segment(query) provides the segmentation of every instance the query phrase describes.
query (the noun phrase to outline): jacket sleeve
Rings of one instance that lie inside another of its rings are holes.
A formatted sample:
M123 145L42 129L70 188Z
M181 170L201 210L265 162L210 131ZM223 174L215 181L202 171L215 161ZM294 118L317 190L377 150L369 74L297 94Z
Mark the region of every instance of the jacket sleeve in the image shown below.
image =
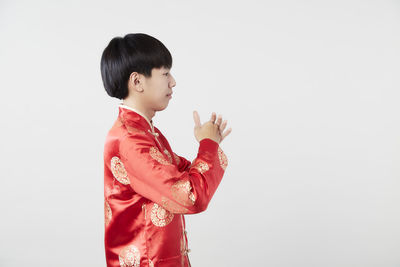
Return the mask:
M178 167L178 170L182 172L183 171L189 170L190 166L191 168L192 163L184 157L182 156L177 155L175 152L173 152L175 159L176 162Z
M191 162L183 160L178 167L174 165L167 155L161 152L158 148L154 140L148 135L127 135L121 140L119 150L120 148L121 165L126 175L126 181L132 188L135 192L152 201L160 205L172 213L191 214L202 212L206 209L210 201L222 179L227 163L227 158L218 143L208 138L202 139L199 143L199 147L197 157Z

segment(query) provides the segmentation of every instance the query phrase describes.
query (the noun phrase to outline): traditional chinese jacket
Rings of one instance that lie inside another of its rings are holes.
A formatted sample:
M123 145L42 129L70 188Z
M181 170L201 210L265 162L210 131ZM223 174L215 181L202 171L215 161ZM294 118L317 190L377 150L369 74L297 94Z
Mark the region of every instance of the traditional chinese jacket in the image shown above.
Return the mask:
M104 148L104 196L105 234L104 238L106 259L108 267L121 266L148 266L165 267L190 266L188 255L188 242L185 227L184 214L193 214L202 212L206 209L222 178L228 163L227 158L217 142L207 138L200 140L197 157L191 162L173 152L168 142L161 132L139 111L120 103L118 117L107 135Z

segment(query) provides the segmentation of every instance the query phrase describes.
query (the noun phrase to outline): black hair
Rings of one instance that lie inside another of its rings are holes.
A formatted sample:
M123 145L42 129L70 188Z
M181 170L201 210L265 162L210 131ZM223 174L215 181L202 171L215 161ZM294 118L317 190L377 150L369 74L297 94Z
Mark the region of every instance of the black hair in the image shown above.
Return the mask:
M122 100L128 96L128 82L131 72L137 72L147 77L151 77L151 72L153 68L159 68L164 67L170 69L172 65L172 57L169 51L161 41L149 35L142 33L133 33L125 35L124 37L114 37L103 51L101 59L101 73L103 84L108 95Z

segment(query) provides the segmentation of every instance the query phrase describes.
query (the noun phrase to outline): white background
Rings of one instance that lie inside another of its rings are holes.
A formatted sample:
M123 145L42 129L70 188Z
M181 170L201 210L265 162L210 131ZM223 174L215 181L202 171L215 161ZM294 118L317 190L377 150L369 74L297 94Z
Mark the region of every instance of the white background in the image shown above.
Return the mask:
M104 266L103 148L106 134L117 117L119 100L110 98L103 88L100 72L100 59L102 51L113 37L138 32L150 34L163 42L173 55L172 73L177 83L167 109L156 114L153 121L168 139L174 151L191 160L196 156L198 145L193 135L193 110L198 110L202 122L208 119L212 111L222 114L233 131L220 145L227 155L229 164L222 181L207 210L199 214L186 216L192 267L213 266L341 267L400 266L400 104L400 1L394 1L164 1L2 1L0 7L1 138L0 235L0 266Z

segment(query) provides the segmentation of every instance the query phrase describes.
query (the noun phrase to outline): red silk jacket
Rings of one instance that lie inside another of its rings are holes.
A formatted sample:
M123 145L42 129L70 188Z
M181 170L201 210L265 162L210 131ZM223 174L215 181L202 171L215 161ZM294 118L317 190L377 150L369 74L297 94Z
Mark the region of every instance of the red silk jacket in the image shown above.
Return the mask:
M222 178L228 163L227 158L217 142L207 138L200 140L197 157L191 162L173 152L167 140L157 128L140 112L121 103L117 119L107 135L104 148L104 179L105 251L107 266L130 266L134 267L145 266L167 267L190 266L184 215L199 213L206 209Z

